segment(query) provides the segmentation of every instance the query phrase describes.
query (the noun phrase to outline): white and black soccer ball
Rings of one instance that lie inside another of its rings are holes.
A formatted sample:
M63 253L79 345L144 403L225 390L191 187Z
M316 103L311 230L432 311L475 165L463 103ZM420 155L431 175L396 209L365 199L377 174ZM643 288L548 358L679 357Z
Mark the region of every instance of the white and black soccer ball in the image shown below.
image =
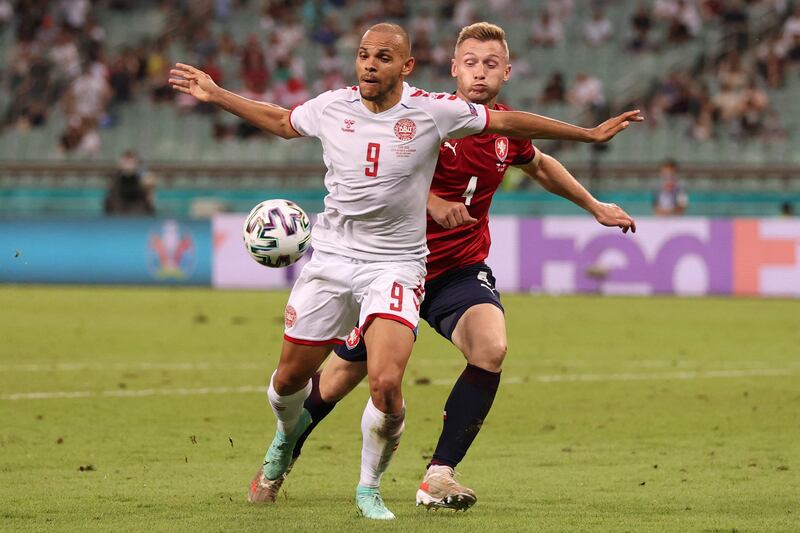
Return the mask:
M245 220L243 230L243 239L246 250L254 260L263 265L276 268L289 266L301 258L308 249L311 242L311 225L307 214L296 204L290 201L281 199L263 201L253 208Z

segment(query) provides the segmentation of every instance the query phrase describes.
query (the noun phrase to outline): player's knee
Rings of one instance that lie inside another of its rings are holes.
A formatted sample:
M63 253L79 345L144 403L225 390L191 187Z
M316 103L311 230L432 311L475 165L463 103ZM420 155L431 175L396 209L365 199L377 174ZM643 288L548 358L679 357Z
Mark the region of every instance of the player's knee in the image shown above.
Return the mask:
M397 410L397 407L402 405L401 378L394 376L378 376L370 380L370 392L373 403L378 409L384 412L393 412Z
M482 343L474 348L468 356L468 363L491 372L500 372L507 352L507 344L504 340L493 339L493 340Z
M308 381L308 376L301 375L288 369L280 370L273 376L272 385L276 393L283 396L295 393L305 387Z

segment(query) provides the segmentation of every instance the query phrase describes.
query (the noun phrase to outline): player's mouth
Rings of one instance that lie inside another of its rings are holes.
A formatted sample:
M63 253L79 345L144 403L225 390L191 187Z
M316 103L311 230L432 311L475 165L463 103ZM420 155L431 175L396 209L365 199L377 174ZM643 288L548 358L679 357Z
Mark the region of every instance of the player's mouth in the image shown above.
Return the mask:
M478 92L484 92L488 90L488 86L486 84L482 84L478 83L480 84L475 84L472 86L472 90Z
M362 77L361 82L366 84L369 85L375 85L380 84L378 80L374 78L363 78Z

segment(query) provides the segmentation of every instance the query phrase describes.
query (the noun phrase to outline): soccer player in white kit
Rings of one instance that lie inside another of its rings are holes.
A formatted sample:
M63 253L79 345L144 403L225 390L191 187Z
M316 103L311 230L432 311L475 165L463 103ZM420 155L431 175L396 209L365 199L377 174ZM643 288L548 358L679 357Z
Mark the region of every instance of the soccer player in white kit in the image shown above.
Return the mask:
M215 104L265 130L285 138L313 135L322 141L327 172L325 208L311 232L314 254L302 271L290 295L285 314L285 333L279 364L269 383L268 399L278 420L276 435L249 489L250 502L273 501L269 482L280 478L288 469L296 441L312 421L302 406L311 389L311 379L334 345L342 343L358 321L370 356L367 364L370 396L362 418L362 466L355 500L361 514L372 519L394 519L380 496L379 483L403 432L405 409L401 391L402 377L412 349L424 288L426 245L426 208L428 192L442 141L488 131L523 138L551 138L604 143L641 116L632 110L589 130L524 112L496 112L446 94L430 94L403 83L415 66L405 30L394 24L381 23L370 28L362 38L355 63L359 86L325 93L289 111L273 104L252 101L219 88L202 70L180 63L171 71L170 84L177 90Z

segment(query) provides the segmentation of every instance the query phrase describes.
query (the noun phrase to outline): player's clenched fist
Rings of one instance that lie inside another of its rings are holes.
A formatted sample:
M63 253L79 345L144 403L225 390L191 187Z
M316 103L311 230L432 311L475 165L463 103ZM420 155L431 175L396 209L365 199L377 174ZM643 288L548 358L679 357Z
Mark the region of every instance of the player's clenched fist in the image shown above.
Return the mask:
M429 194L427 209L429 214L433 220L446 229L450 229L461 226L474 224L478 221L470 215L466 207L463 203L446 201L433 194Z
M174 68L170 70L170 75L169 82L172 88L181 92L192 95L199 100L205 102L210 102L216 92L219 88L209 75L193 66L181 63L177 63Z

